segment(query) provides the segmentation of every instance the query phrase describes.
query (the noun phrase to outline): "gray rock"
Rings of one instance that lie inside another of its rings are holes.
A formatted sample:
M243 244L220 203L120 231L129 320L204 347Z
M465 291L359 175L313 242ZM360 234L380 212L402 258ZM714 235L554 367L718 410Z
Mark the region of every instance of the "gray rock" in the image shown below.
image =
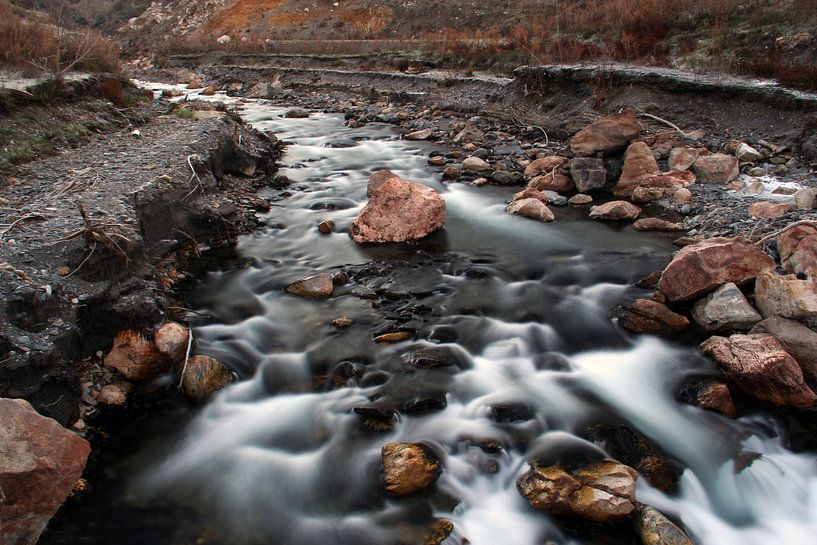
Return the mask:
M514 175L514 173L504 170L495 170L491 175L491 179L496 183L500 185L515 185L519 182Z
M577 191L584 193L603 188L607 179L607 173L604 166L604 162L601 158L587 157L573 159L569 162L571 175Z
M763 318L750 304L738 287L733 283L726 283L707 297L696 302L692 309L691 314L695 322L707 331L725 331L749 329Z
M567 198L554 191L548 190L543 190L542 192L550 203L557 206L565 206L568 202Z

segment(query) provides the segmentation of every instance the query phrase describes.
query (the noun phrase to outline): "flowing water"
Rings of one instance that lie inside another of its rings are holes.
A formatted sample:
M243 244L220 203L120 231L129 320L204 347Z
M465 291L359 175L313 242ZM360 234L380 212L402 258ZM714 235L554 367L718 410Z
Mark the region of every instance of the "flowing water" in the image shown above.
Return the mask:
M195 542L349 545L415 543L431 519L446 518L456 525L448 544L467 541L476 545L609 542L568 536L546 516L531 509L514 485L530 459L545 456L596 456L606 445L581 439L592 426L625 424L649 439L685 468L677 488L666 494L639 479L637 499L678 518L700 545L805 545L817 542L817 467L811 454L794 454L781 447L774 420L761 414L734 420L676 402L673 392L692 377L713 374L713 368L690 343L626 334L608 317L612 308L647 293L630 285L667 262L674 248L664 239L581 218L587 211L556 208L558 222L545 224L508 215L503 208L511 189L442 183L439 174L425 164L431 145L402 141L392 126L373 124L357 129L345 128L342 115L313 113L308 119L285 119L287 109L249 100L241 109L246 121L289 142L280 172L294 181L287 197L274 202L264 228L240 242L241 265L209 274L194 291L198 351L218 357L235 369L240 381L214 396L205 407L169 411L155 440L129 446L127 468L111 479L121 484L107 511L139 505L144 515L116 518L118 542L188 543L179 533L151 527L152 505L213 533ZM356 246L344 232L366 201L366 177L381 167L439 190L448 203L446 229L414 244L379 247ZM444 470L432 493L402 500L383 497L380 470L380 447L392 441L423 442L443 460ZM294 279L318 272L342 270L350 280L328 300L307 300L282 291ZM396 326L417 330L417 340L388 345L372 342L377 331ZM444 353L447 365L428 368L410 365L415 354ZM365 407L397 411L388 423L364 418L353 409ZM79 528L102 540L106 525L98 521ZM747 469L737 467L740 453L762 453ZM315 226L326 218L336 222L335 234L322 235ZM353 318L353 327L337 330L329 323L340 315Z

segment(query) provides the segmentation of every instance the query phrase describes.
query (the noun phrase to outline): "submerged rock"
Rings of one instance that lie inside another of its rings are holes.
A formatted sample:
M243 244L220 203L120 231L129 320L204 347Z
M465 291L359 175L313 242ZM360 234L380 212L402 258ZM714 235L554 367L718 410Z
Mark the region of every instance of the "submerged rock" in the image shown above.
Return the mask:
M658 287L660 291L666 295L669 301L681 301L695 298L708 292L727 282L742 284L755 278L765 272L774 271L775 261L748 239L741 237L734 238L712 238L682 248L662 272Z
M635 529L641 540L643 545L694 545L691 540L684 531L674 524L662 514L653 508L645 505L635 517Z
M381 187L374 193L366 206L357 217L349 228L350 237L357 243L401 242L422 238L443 227L445 220L445 201L437 191L424 185L396 178L392 178L385 181Z
M115 370L125 377L131 380L142 380L156 377L169 370L171 363L170 359L160 352L156 345L139 331L129 329L120 331L114 338L112 348L104 360L104 365Z
M634 112L629 110L624 112L605 117L595 122L577 133L569 142L571 151L578 157L593 156L600 152L604 154L620 150L627 146L631 140L637 138L640 132L640 124Z
M381 453L385 486L387 494L398 497L414 494L425 490L437 480L441 472L440 464L427 447L414 443L390 443L383 446Z
M635 485L638 474L633 468L613 461L603 461L585 467L578 471L571 473L558 466L543 467L536 464L517 480L517 487L522 496L526 498L534 509L550 514L574 517L600 522L609 522L629 516L635 509Z
M0 398L0 487L0 542L9 545L34 545L49 522L80 479L90 452L90 446L84 439L60 426L56 421L39 415L26 400Z
M757 400L772 406L790 406L800 408L812 407L817 400L817 395L805 384L802 372L796 360L784 350L780 342L771 335L763 334L752 334L748 335L733 335L728 338L715 336L701 344L700 348L703 353L712 357L728 378L745 394Z
M187 397L195 401L201 402L205 400L212 394L232 382L233 378L230 369L220 361L209 356L197 355L190 358L182 378L182 384L183 390Z

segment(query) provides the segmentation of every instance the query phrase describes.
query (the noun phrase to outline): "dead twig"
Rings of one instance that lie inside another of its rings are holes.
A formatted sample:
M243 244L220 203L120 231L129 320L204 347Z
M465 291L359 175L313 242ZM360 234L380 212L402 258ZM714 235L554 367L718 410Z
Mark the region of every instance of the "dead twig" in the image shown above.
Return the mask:
M121 258L127 266L130 260L127 252L122 246L129 247L133 242L127 237L114 231L114 229L125 229L124 225L103 220L96 220L89 218L84 205L78 202L78 207L83 220L83 227L57 240L64 241L83 236L88 244L102 243L109 250Z
M4 238L10 232L21 222L35 219L44 219L44 216L41 214L35 213L31 213L25 215L9 224L7 224L7 228L0 232L0 239Z
M757 241L755 245L762 246L767 242L772 239L795 227L804 225L808 225L817 228L817 221L813 220L801 220L792 223L785 227L781 229L772 232L766 235Z
M178 386L179 391L183 388L183 383L185 374L188 367L189 360L193 342L193 338L192 327L188 324L188 341L183 368L182 369Z
M638 109L638 115L649 118L664 124L675 130L680 133L683 137L687 136L685 132L676 125L671 122L659 117L652 114L647 113L642 110Z
M66 278L73 275L80 270L91 257L96 249L97 243L95 240L89 253L83 260L79 265L79 266L69 273Z
M192 157L195 155L188 155L187 162L191 170L192 175L188 182L189 183L195 179L197 181L197 185L181 199L184 200L188 197L198 189L201 189L202 194L206 195L206 192L204 188L203 183L201 179L195 169L192 163Z

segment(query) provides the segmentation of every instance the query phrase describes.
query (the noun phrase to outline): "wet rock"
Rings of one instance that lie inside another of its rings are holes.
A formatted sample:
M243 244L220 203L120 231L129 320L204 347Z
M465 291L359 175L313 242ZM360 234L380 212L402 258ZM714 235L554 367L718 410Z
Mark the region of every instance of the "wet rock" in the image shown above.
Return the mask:
M568 193L574 191L575 187L571 178L559 172L550 173L535 177L528 183L527 187L541 191L546 190Z
M187 328L180 324L175 322L168 322L159 327L154 337L154 342L159 352L168 358L172 363L176 363L184 357L188 344L189 337Z
M749 215L753 218L758 219L773 219L784 215L794 209L794 205L790 203L774 203L765 201L761 201L750 204L748 208Z
M758 308L763 317L780 316L797 320L817 316L817 292L814 280L800 280L794 275L779 275L772 273L765 273L757 277L755 284L755 301Z
M713 183L726 183L737 178L739 174L739 163L737 158L732 156L720 153L710 155L702 156L695 161L693 168L696 174L701 181Z
M156 377L167 371L171 365L171 361L163 354L159 350L153 342L137 330L122 330L114 337L112 348L104 360L104 365L117 371L126 378L132 380L142 380Z
M633 190L647 177L659 174L660 170L651 149L645 142L635 142L628 147L624 157L624 163L622 173L620 178L614 189L614 195L627 197L632 195Z
M777 316L763 319L749 332L755 334L766 333L776 338L787 353L794 357L808 380L817 383L817 333L796 321Z
M443 179L450 180L454 180L460 177L460 172L458 168L453 166L449 166L444 170L442 175Z
M662 514L653 508L645 505L635 517L635 529L640 538L643 545L694 545L691 540L684 531L674 524Z
M433 134L433 128L428 128L408 133L404 137L405 139L415 141L426 140L430 138Z
M90 450L89 444L83 439L59 425L56 421L39 415L26 400L0 399L0 486L0 541L9 545L34 545L50 520L68 496L82 475Z
M700 387L694 400L696 405L704 409L720 413L731 418L737 418L737 411L732 397L731 392L726 384L719 382L711 382Z
M449 520L443 519L439 519L434 521L429 530L421 541L421 545L442 545L447 542L449 537L454 533L455 527L454 523ZM462 541L463 545L467 542Z
M671 150L669 157L669 167L671 170L682 171L686 171L690 169L701 154L701 150L697 148L687 147L676 147Z
M186 396L192 400L199 402L203 402L211 395L233 381L233 377L229 368L219 360L205 355L197 355L190 358L188 362L182 378L182 387Z
M378 343L395 343L404 341L414 339L416 333L412 331L396 331L394 332L389 332L378 335L374 337L374 341Z
M554 221L555 217L552 211L542 201L535 198L523 198L525 199L515 200L508 205L508 211L513 214L521 216L546 222Z
M570 148L574 155L580 157L593 156L600 152L606 154L625 148L631 140L637 138L640 132L640 124L633 110L612 115L601 119L578 132L569 142Z
M435 157L430 157L427 161L429 165L436 166L441 166L445 165L446 161L445 157L443 156L433 156Z
M739 285L751 280L766 272L773 271L775 267L774 260L748 239L742 237L728 238L715 237L682 248L664 270L658 288L672 302L692 299L711 291L724 283L731 282Z
M460 131L453 139L454 143L464 144L484 141L485 136L484 133L474 125L468 125Z
M318 225L318 229L321 234L329 234L333 232L335 224L332 220L322 220Z
M401 355L402 360L415 369L427 369L456 366L462 369L468 368L470 364L466 356L451 346L435 346L407 352Z
M522 176L516 172L510 172L503 170L496 170L491 173L490 177L493 182L499 185L507 186L519 184L522 180ZM475 180L473 184L478 185L476 180Z
M570 171L576 190L584 193L603 188L606 183L607 175L603 159L588 157L583 157L570 160Z
M589 195L580 193L571 197L568 201L569 204L577 206L589 204L593 202L593 198Z
M782 266L787 272L804 275L809 278L817 278L817 229L808 225L800 225L786 230L777 237L777 247Z
M527 166L524 172L525 178L529 179L544 174L551 173L554 169L558 169L567 163L568 159L564 157L555 155L552 155L536 159Z
M411 495L425 490L437 480L441 472L440 463L427 447L414 443L390 443L383 446L381 453L386 491L388 495L398 497Z
M306 110L300 109L291 109L285 113L285 117L289 119L298 119L307 118L310 116L310 112Z
M392 178L400 178L390 170L384 169L373 172L369 177L367 184L367 196L372 197L377 190L388 180Z
M298 296L314 298L323 298L330 297L334 290L333 274L328 273L321 273L304 278L299 279L289 284L286 288L287 292Z
M331 323L332 326L338 329L344 329L350 327L354 324L354 320L347 316L342 316L333 320Z
M671 334L686 329L689 325L689 320L685 317L673 312L665 305L655 301L644 299L637 299L632 305L619 309L616 314L622 327L636 333L650 333Z
M764 155L760 152L751 146L745 143L741 143L738 147L736 151L736 155L739 160L743 162L753 162L760 161L764 159Z
M445 220L445 202L438 192L424 185L396 178L392 178L386 181L374 194L365 207L350 226L349 233L352 239L358 243L402 242L422 238L443 227Z
M638 220L633 224L633 228L638 231L665 231L670 232L683 231L684 227L678 223L672 222L658 218L644 218Z
M484 160L477 157L471 156L462 161L462 169L468 171L482 172L494 170L493 169L490 164Z
M515 193L511 200L511 202L519 201L524 199L531 198L538 200L545 204L549 202L546 194L542 191L535 189L531 188L527 188L522 191Z
M129 395L133 390L133 385L127 382L119 381L106 385L100 390L96 399L101 404L109 406L122 406L126 405Z
M641 212L641 208L633 204L626 201L611 201L601 205L592 207L589 216L594 219L611 221L626 220L632 220L638 217Z
M724 373L736 386L748 396L771 406L790 406L800 408L810 407L817 401L817 397L804 382L803 374L796 360L784 350L781 344L773 336L765 334L752 334L748 335L733 335L729 338L714 336L701 344L700 348L703 353L713 358Z
M535 465L517 480L517 487L522 496L526 498L534 509L549 514L574 517L599 522L609 522L629 516L635 509L635 484L638 474L633 468L611 461L603 461L586 467L572 474L557 466L544 467Z
M723 285L714 292L705 298L696 302L691 311L691 316L699 326L708 331L727 331L743 329L749 329L763 318L750 304L739 288L735 284L730 282Z

